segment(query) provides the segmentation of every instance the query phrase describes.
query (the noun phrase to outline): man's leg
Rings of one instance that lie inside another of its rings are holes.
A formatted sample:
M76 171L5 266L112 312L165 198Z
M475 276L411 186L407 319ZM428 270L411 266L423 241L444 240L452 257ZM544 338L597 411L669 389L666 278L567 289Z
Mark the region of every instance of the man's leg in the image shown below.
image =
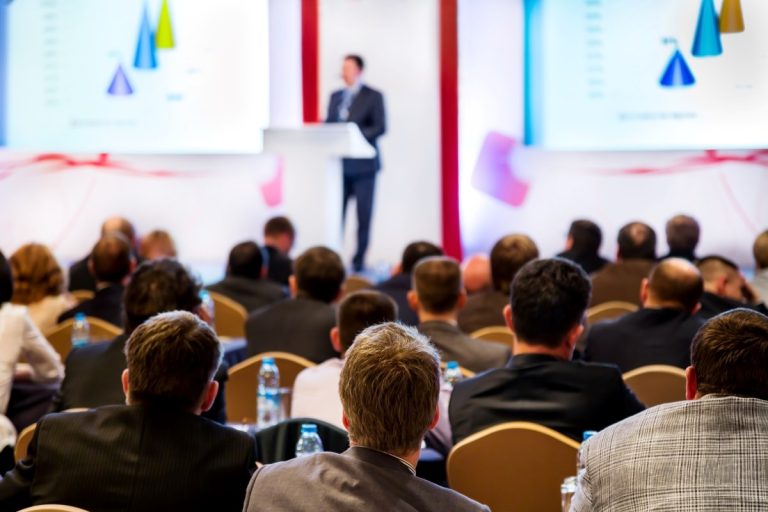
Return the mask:
M365 256L369 243L370 228L373 208L376 174L372 172L370 175L366 175L356 178L354 184L354 194L356 198L358 223L357 238L357 250L353 259L353 268L358 271L363 269L365 260Z
M342 229L343 231L346 221L346 213L348 204L350 200L354 193L353 183L353 179L349 177L345 174L343 174L343 180L342 203L342 213L341 217Z

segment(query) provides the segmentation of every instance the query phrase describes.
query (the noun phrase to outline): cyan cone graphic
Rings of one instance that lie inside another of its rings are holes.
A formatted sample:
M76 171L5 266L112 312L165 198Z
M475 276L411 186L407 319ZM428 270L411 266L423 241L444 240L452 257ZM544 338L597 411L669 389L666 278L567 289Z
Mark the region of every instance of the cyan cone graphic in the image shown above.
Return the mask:
M154 35L150 26L146 3L145 3L142 17L134 62L134 67L138 69L153 69L157 68L157 61Z
M745 27L742 9L740 0L723 0L720 14L719 27L721 33L739 33L744 31Z
M133 94L133 89L123 69L122 65L118 65L117 69L112 80L107 92L109 95L118 96L125 96Z
M713 0L702 0L696 29L692 51L692 55L698 57L716 56L722 54L722 47L721 43L718 19Z
M695 79L681 52L676 49L665 70L660 80L660 85L664 87L683 87L695 84Z

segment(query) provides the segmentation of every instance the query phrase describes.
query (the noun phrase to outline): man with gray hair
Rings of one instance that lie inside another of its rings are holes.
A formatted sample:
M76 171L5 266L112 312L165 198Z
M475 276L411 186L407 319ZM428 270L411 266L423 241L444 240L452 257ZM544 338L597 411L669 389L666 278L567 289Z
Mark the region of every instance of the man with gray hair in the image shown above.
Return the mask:
M326 452L263 467L255 473L248 488L244 511L249 512L261 511L282 512L313 510L368 512L400 510L437 511L488 511L488 508L453 491L416 477L415 469L424 435L439 421L438 396L440 385L440 370L438 354L425 338L409 327L394 323L384 323L367 329L358 336L349 351L341 375L339 387L343 411L343 421L349 432L351 448L340 455Z

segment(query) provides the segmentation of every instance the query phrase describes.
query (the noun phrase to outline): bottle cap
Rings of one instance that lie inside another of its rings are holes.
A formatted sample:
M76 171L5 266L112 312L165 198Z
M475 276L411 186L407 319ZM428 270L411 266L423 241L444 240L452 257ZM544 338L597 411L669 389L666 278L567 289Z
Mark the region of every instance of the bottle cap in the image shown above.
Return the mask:
M315 424L302 424L301 427L301 433L317 433L317 425Z
M582 440L585 441L587 440L598 433L597 431L593 430L586 430L588 431L584 431L583 434Z
M449 369L458 369L459 367L459 365L457 361L448 361L446 364L446 368Z
M86 320L86 316L85 313L81 312L79 312L75 314L74 319L76 321L81 321Z
M262 364L270 364L274 365L275 363L275 361L273 357L264 357L262 360Z

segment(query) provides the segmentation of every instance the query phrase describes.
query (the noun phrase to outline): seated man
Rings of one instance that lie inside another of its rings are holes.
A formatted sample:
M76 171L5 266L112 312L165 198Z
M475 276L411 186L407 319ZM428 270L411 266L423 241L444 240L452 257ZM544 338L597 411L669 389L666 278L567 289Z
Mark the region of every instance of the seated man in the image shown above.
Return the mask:
M249 241L240 243L233 247L229 254L226 275L224 279L207 287L207 289L225 296L239 303L249 312L274 303L287 297L286 290L276 283L264 277L266 269L261 248L254 242Z
M453 491L417 477L415 470L424 434L438 422L438 396L440 385L439 357L427 340L411 328L388 322L362 331L348 351L339 386L343 410L343 421L349 432L351 448L342 454L326 452L262 467L254 475L247 492L244 512L266 511L279 512L318 510L341 512L413 510L422 512L479 511L489 509Z
M333 304L340 298L345 277L344 265L337 253L325 247L314 247L306 251L298 257L295 263L295 273L289 280L292 298L257 310L250 314L246 323L247 353L249 357L268 351L283 351L303 357L318 364L339 355L328 342L328 334L335 325L336 319Z
M680 258L688 260L690 262L694 262L698 259L695 253L700 237L700 227L697 220L690 216L681 214L675 216L668 220L665 227L667 243L670 251L659 259L676 258Z
M439 351L443 362L457 361L459 365L475 373L490 369L503 367L509 360L511 356L509 348L501 343L473 339L459 329L457 325L457 317L467 298L462 282L460 266L455 260L447 257L431 257L418 262L413 273L413 288L408 297L411 308L418 312L420 322L417 330L429 338Z
M576 342L583 331L584 316L590 294L590 279L579 266L567 260L557 258L530 262L519 271L512 284L510 304L503 310L507 323L516 335L512 360L505 368L493 370L456 384L448 410L455 443L492 425L512 421L529 421L549 427L580 441L585 430L600 430L645 408L624 384L621 374L615 366L571 360Z
M623 373L639 367L654 364L663 364L686 368L690 363L690 346L694 336L705 321L695 314L698 309L703 287L701 276L694 265L683 259L671 258L662 261L651 271L650 278L643 280L640 293L644 308L614 320L598 323L589 328L586 344L585 360L616 364Z
M264 246L268 257L267 266L267 278L272 281L282 286L289 286L289 278L293 273L293 262L290 256L290 252L294 244L296 234L295 229L291 221L287 217L279 216L268 220L264 227Z
M96 282L92 273L89 268L90 255L70 265L68 282L70 291L81 290L85 290L96 291ZM122 234L129 243L131 250L131 254L135 256L137 249L138 242L135 229L131 222L124 218L120 217L110 217L104 221L101 227L100 237L112 232L117 232Z
M701 300L701 309L699 313L703 318L708 319L724 312L739 308L753 308L764 314L768 312L755 291L746 280L735 263L721 256L707 256L702 258L697 262L697 266L702 276L704 283L704 293Z
M587 441L581 452L582 470L571 510L628 512L652 510L729 511L764 511L768 502L768 356L768 317L747 309L738 309L712 318L697 334L692 344L691 365L686 371L686 401L657 406L608 428Z
M472 295L485 292L491 290L492 284L490 260L486 254L475 254L463 260L462 267L462 277L467 294Z
M221 360L220 344L212 330L194 315L184 312L173 312L156 316L134 330L126 345L127 368L121 376L128 405L108 406L84 412L47 415L38 424L26 458L0 480L0 510L15 510L33 504L59 503L96 511L115 510L138 511L197 510L240 511L248 481L255 466L255 441L250 436L199 417L214 402L218 386L212 378Z
M571 260L578 264L589 274L595 273L603 268L609 261L602 257L599 252L602 241L602 232L599 226L590 220L581 219L572 222L570 226L566 242L566 250L557 256Z

